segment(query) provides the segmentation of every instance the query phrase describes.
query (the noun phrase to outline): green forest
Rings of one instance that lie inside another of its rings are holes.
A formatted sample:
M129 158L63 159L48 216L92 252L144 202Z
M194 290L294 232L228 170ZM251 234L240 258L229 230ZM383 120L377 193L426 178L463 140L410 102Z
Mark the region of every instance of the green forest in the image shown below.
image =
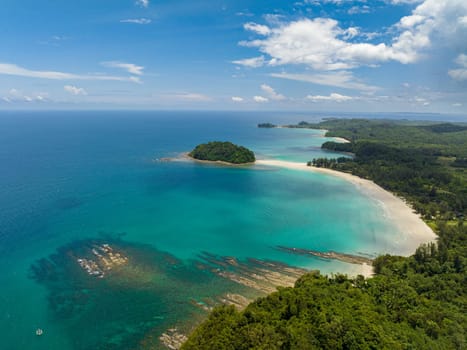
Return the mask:
M230 142L211 141L207 143L196 146L194 150L188 154L192 157L199 160L216 161L220 161L235 164L242 164L255 162L255 156L253 152L245 147L236 145Z
M353 153L353 158L323 159L310 160L310 165L327 167L352 173L369 179L407 199L438 234L437 244L421 245L411 257L384 255L374 260L374 277L365 279L361 276L350 278L344 275L324 276L315 271L300 278L293 288L278 288L277 292L257 300L240 312L231 307L223 306L216 308L210 315L191 335L181 349L217 349L462 349L467 348L467 300L466 295L467 277L466 270L467 260L466 191L467 127L462 124L397 122L383 120L333 119L317 124L302 122L291 127L318 128L327 130L327 136L347 138L351 143L324 143L323 148L333 151Z
M444 123L424 123L416 124L405 122L366 120L331 119L316 125L306 124L310 127L317 127L328 130L326 136L337 136L347 138L351 143L326 142L321 147L325 149L338 152L349 152L355 154L352 159L342 157L335 160L325 159L312 159L312 165L327 167L372 180L384 188L403 197L409 201L417 212L421 214L425 220L432 221L436 219L449 220L465 219L467 207L467 125Z

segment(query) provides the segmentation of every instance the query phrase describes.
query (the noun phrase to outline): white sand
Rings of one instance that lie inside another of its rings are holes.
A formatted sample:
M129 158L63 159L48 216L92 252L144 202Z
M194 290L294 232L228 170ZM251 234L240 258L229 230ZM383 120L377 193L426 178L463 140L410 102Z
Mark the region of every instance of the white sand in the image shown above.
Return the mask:
M350 141L344 138L340 137L327 137L325 138L330 138L335 139L333 140L341 143L350 143Z
M300 163L277 160L257 160L256 165L270 166L321 173L339 177L354 184L362 193L379 202L382 206L386 215L396 226L399 232L403 233L402 241L399 241L400 250L392 253L408 256L414 253L416 249L420 244L430 242L436 240L436 235L431 229L413 210L404 200L385 190L373 182L353 175L333 170L323 168L319 168Z

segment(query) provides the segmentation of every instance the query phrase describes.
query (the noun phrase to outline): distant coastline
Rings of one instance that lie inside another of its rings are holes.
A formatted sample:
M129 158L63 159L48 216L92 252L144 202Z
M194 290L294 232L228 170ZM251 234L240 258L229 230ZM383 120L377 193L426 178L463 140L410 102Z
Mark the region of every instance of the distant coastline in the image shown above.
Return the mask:
M322 136L326 137L326 135L325 135L329 130L316 127L317 128L310 127L309 125L311 124L306 124L306 126L285 125L277 125L270 123L261 123L256 126L259 128L274 128L278 129L287 128L293 129L294 128L298 128L316 130L320 130L324 131L325 134ZM341 137L337 137L329 136L329 138L331 138L338 142L343 143L350 143L351 141L345 138Z

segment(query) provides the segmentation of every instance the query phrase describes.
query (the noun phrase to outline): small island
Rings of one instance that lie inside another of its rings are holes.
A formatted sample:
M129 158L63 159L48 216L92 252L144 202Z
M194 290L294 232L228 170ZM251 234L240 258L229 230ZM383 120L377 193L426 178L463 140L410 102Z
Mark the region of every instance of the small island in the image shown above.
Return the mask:
M278 126L274 124L267 122L269 123L260 123L257 125L259 129L260 128L275 128Z
M196 146L188 155L197 160L228 163L229 164L246 164L255 162L255 156L253 152L245 147L236 145L230 142L213 141Z

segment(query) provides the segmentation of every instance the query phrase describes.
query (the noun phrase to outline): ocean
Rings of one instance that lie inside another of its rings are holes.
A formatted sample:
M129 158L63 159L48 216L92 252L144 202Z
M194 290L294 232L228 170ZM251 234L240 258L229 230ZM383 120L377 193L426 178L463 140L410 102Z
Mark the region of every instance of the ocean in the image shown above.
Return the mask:
M362 194L352 184L329 175L255 166L235 167L201 164L185 161L165 161L190 150L199 143L215 140L227 140L251 148L258 157L305 162L317 157L336 157L341 155L322 151L319 145L328 140L320 130L262 129L255 126L259 122L296 123L302 120L317 121L322 117L295 113L173 112L1 112L0 117L0 347L4 350L23 349L36 350L144 349L161 348L159 337L166 331L185 333L206 316L207 310L234 295L250 299L264 294L271 286L253 287L240 278L257 273L280 273L291 267L298 271L318 269L325 273L350 272L351 264L289 253L278 246L373 256L382 253L398 252L397 238L402 235L387 218L380 204ZM88 265L93 258L100 266ZM43 334L35 335L38 328Z

